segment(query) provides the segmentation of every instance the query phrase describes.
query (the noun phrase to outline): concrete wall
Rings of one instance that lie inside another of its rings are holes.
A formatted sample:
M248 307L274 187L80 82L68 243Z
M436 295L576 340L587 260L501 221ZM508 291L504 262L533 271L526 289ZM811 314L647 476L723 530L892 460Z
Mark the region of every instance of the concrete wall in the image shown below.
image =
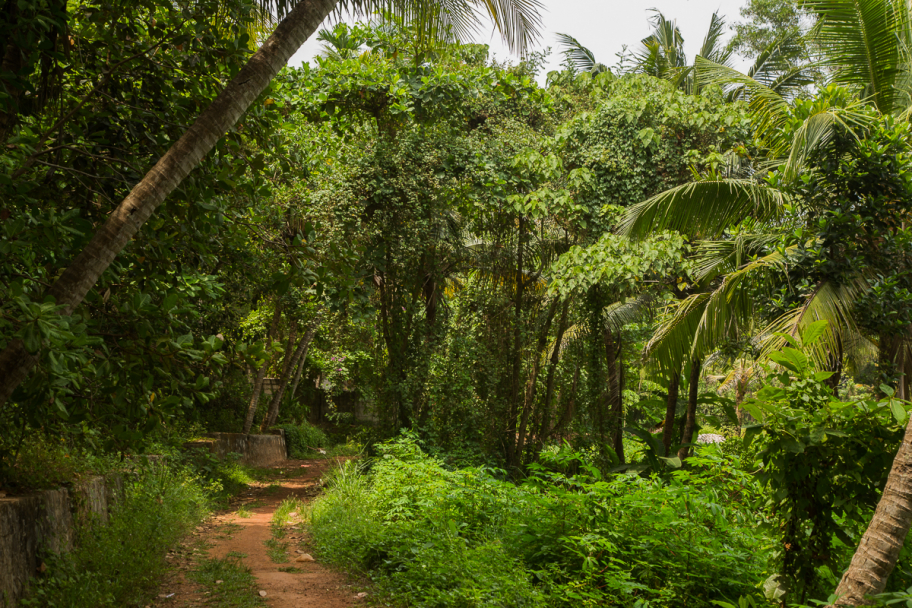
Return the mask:
M94 520L102 523L106 522L112 506L118 501L123 489L123 477L117 476L92 478L71 487L32 493L24 496L0 498L0 606L13 606L27 591L29 578L40 570L42 553L49 551L60 553L72 550L78 523Z
M229 453L241 454L240 462L248 466L265 467L278 464L287 459L287 451L283 431L277 430L274 434L262 435L247 435L239 433L209 433L205 435L209 440L186 443L184 447L190 449L206 449L220 459L225 459Z

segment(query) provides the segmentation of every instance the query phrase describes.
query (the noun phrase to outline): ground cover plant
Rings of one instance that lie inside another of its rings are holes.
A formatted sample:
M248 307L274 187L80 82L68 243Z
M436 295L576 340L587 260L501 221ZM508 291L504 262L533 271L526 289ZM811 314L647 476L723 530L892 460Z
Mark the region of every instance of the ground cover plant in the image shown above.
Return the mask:
M771 565L765 560L773 538L762 530L762 517L752 508L760 493L759 484L717 452L694 460L694 471L678 471L666 480L624 475L604 479L597 469L586 463L580 473L570 476L541 467L521 485L512 484L486 469L447 469L440 460L425 455L411 437L386 444L366 475L361 473L357 462L346 463L329 479L327 493L313 505L309 518L314 542L324 558L370 575L386 593L417 606L676 605L712 606L714 601L749 594ZM579 454L563 453L560 464L579 462Z

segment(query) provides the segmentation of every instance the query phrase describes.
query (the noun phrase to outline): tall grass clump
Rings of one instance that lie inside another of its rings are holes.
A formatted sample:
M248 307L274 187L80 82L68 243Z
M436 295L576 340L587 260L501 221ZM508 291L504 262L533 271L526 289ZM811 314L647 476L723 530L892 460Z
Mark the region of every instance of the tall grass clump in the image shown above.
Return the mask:
M190 529L202 520L208 509L208 496L204 484L190 468L160 463L146 463L136 471L125 475L123 494L113 509L106 525L86 520L79 525L76 549L68 554L46 556L47 570L42 577L33 580L30 596L20 602L20 606L32 608L86 608L147 605L167 567L165 555Z
M598 470L582 465L573 477L544 466L535 467L530 478L519 485L503 480L499 472L487 469L452 470L422 452L412 438L402 438L381 446L381 456L366 466L346 461L327 479L327 492L313 504L310 514L311 536L322 558L371 576L385 592L412 606L430 607L621 606L686 606L710 608L714 603L752 593L769 574L765 558L770 544L750 506L755 489L753 480L724 463L721 456L693 457L694 468L664 478L624 475L602 478Z

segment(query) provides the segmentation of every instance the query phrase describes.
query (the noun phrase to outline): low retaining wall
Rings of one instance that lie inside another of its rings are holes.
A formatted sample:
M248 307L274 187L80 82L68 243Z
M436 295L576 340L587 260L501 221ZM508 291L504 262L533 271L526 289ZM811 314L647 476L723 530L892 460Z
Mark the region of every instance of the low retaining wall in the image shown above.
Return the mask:
M190 442L184 445L187 449L204 449L221 459L225 459L229 453L235 453L240 455L240 462L248 466L263 467L275 465L287 459L287 451L283 431L279 430L273 434L263 435L247 435L240 433L209 433L205 435L209 440Z
M107 477L96 477L76 484L71 488L62 488L37 492L23 496L0 498L0 606L12 607L27 592L29 578L40 570L42 552L67 552L73 548L76 524L84 520L95 519L101 522L106 522L111 508L121 495L123 488L123 478L117 474Z

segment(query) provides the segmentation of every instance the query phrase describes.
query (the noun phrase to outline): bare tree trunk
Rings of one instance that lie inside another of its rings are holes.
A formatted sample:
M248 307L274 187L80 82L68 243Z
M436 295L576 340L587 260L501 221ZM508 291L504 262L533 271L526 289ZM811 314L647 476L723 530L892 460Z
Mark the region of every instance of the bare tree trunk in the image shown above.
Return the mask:
M261 364L258 371L252 393L242 433L247 434L250 432L258 405L259 398L261 393L265 376L270 360L268 359ZM281 315L281 302L276 299L273 318L266 336L267 342L267 347L271 347L271 342L276 332Z
M859 606L873 603L865 598L883 592L888 579L894 568L901 549L912 525L912 419L906 428L902 443L895 458L882 495L872 519L858 546L853 558L836 591L836 606Z
M261 431L264 431L275 424L277 419L282 398L291 378L291 374L305 357L313 337L316 331L319 326L321 317L318 315L313 321L296 349L292 360L281 380L280 385L274 394L266 417L261 427Z
M681 443L684 444L678 451L678 457L683 461L690 455L691 448L688 444L693 443L693 437L696 427L696 413L698 397L698 389L700 374L701 376L702 363L700 359L694 359L691 363L691 371L689 379L689 392L686 416Z
M665 456L669 456L673 437L674 423L678 396L680 376L679 371L671 372L668 390L666 406L666 414L663 429L663 443L665 450Z
M301 0L276 28L274 32L187 131L156 164L112 213L86 246L46 293L54 298L62 315L71 315L114 259L165 199L199 163L221 137L233 126L291 57L336 6L338 0ZM10 342L0 355L0 406L4 405L37 361L37 357L27 351L19 339Z

